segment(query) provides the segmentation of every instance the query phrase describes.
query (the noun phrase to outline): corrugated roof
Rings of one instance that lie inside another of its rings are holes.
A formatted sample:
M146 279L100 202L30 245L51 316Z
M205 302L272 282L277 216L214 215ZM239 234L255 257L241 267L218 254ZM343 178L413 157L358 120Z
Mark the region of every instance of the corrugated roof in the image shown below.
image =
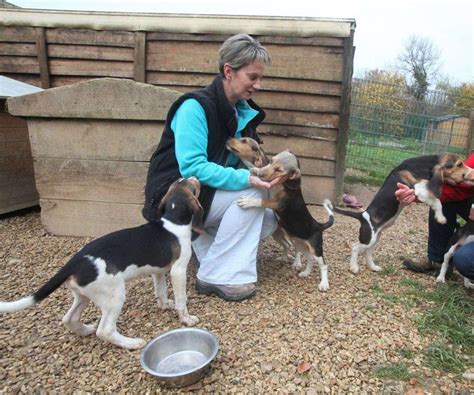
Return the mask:
M227 34L234 34L244 32L255 35L274 35L307 37L316 36L339 37L349 37L355 28L355 19L316 18L302 17L251 16L239 15L216 15L182 14L137 13L105 12L16 9L1 9L0 14L0 25L9 26L30 26L60 28L86 28L96 30L113 30L150 31L176 33Z
M37 87L26 83L9 78L4 76L0 76L0 98L5 98L24 95L37 92L44 90Z

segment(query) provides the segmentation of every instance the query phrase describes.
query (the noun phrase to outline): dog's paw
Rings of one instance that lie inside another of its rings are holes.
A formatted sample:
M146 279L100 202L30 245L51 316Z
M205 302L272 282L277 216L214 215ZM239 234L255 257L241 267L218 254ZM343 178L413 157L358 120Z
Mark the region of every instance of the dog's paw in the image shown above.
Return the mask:
M371 270L375 272L379 272L383 269L379 266L374 264L374 265L371 266Z
M168 299L165 301L163 301L159 299L157 299L157 303L159 308L163 310L173 310L175 307L174 303L172 300Z
M260 207L261 205L261 199L248 197L242 197L238 199L237 203L239 207L243 208Z
M445 216L443 215L435 215L435 218L438 223L442 224L446 224L447 222L447 220Z
M97 329L97 325L93 324L89 325L82 325L82 327L80 328L78 328L77 334L84 337L91 335L95 333Z
M471 282L468 278L464 277L464 286L469 289L474 289L474 283Z
M199 319L197 316L191 315L186 315L181 318L181 322L187 326L195 326L198 322L199 324Z
M436 283L445 283L445 277L440 275L436 278Z
M357 274L358 273L360 269L358 264L351 264L350 269L350 270L353 274Z
M326 281L321 281L318 287L319 291L324 292L328 291L329 289L329 283Z
M310 275L311 271L307 270L305 270L299 273L298 274L299 277L304 278L308 277Z
M295 260L292 265L292 268L296 270L301 270L303 267L303 265L300 260Z

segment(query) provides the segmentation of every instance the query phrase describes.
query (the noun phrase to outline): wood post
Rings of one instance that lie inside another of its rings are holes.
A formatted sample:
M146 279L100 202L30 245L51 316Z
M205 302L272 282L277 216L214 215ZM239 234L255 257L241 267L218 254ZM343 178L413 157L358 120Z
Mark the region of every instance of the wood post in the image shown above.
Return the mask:
M343 72L342 70L342 86L340 110L340 119L338 133L336 159L335 186L336 202L342 202L343 187L344 181L345 161L347 146L349 130L350 102L351 88L353 69L353 59L355 51L355 47L353 45L353 38L354 32L352 31L350 37L344 39Z
M51 87L50 82L50 78L48 62L47 48L46 45L44 27L35 27L36 40L36 44L39 67L41 84L42 88L46 89Z
M134 35L135 40L134 53L134 80L138 82L146 82L146 32L135 32Z

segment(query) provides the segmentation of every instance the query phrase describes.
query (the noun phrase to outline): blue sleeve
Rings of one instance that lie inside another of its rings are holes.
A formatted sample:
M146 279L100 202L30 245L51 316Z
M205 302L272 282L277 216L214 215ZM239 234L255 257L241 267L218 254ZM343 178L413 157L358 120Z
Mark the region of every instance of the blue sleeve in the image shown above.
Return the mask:
M207 153L208 137L208 128L207 121L204 109L196 99L188 99L181 104L174 116L171 125L175 135L175 152L181 175L184 177L196 176L201 183L218 189L231 190L240 190L250 187L249 178L250 174L247 169L235 169L231 167L224 167L215 163L208 161Z

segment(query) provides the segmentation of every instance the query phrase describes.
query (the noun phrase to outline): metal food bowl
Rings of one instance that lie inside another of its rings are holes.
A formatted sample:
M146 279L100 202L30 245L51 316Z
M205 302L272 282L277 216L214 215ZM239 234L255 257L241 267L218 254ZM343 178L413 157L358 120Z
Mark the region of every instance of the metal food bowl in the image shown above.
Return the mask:
M216 356L219 349L219 345L217 337L207 330L195 328L178 328L164 333L153 339L146 345L141 354L140 362L145 371L157 378L163 384L170 387L181 387L190 385L200 380L210 367L212 361Z

